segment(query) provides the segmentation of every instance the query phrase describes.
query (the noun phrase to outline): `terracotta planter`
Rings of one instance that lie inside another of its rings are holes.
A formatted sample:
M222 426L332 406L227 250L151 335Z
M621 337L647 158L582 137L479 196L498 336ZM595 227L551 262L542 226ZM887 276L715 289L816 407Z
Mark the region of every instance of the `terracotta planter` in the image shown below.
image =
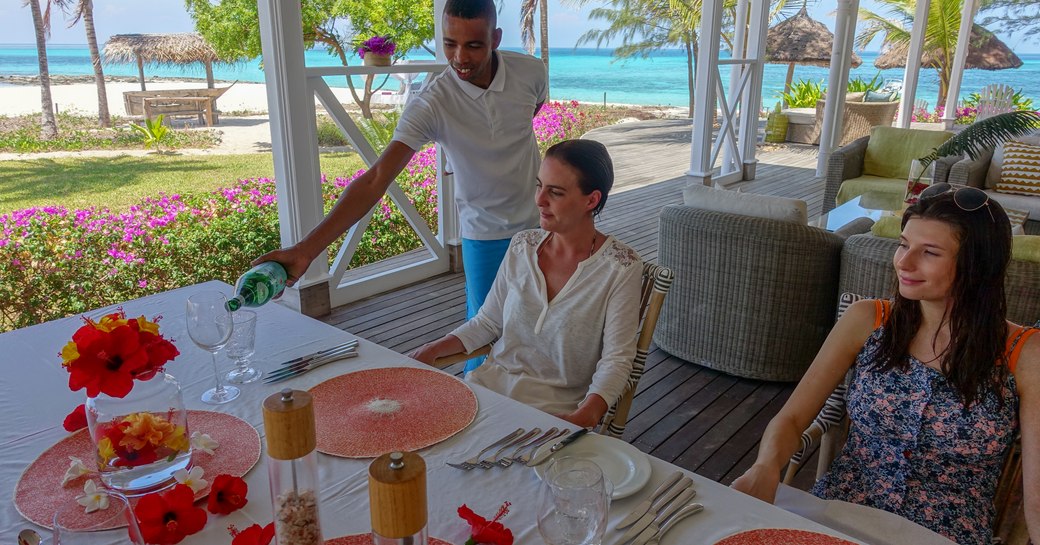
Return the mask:
M363 64L366 66L391 66L391 57L388 55L382 55L371 52L367 52L363 58Z

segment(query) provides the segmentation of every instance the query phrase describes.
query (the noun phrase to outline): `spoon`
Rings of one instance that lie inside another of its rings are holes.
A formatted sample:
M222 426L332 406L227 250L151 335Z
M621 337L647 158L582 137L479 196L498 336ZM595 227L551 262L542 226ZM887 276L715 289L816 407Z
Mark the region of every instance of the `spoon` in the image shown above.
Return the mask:
M18 545L40 545L43 541L39 533L31 529L24 529L18 533Z

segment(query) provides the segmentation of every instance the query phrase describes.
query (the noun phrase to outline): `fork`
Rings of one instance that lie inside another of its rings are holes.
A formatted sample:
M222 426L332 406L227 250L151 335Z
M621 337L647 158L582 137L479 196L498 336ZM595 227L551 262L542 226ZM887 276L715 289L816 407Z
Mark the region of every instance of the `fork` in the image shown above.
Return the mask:
M527 464L533 455L538 449L538 448L547 443L558 438L566 435L570 433L570 429L563 429L558 432L535 444L528 454L513 458L514 462L522 464Z
M523 434L524 430L523 428L518 428L517 430L497 440L483 449L470 459L460 462L453 463L451 462L446 462L446 464L452 467L463 470L470 470L478 466L481 456L486 452L503 443L511 440L518 436Z
M532 447L536 448L550 438L557 434L558 428L552 427L541 436L528 442L523 444L519 447L509 456L500 459L495 463L502 467L508 467L518 460L517 460L522 452L527 449Z
M498 458L508 449L516 445L527 441L541 432L541 428L534 428L529 432L507 443L503 446L490 457L479 462L479 466L484 469L489 469L497 465Z

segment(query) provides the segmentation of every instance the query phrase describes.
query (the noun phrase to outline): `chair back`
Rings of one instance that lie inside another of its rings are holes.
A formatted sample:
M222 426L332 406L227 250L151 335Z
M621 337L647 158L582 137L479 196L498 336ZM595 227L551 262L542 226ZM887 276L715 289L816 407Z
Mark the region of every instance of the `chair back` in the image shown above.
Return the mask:
M990 84L983 88L979 94L980 98L977 105L976 121L977 121L1003 113L1014 111L1013 98L1015 93L1014 89L1004 84Z
M640 326L637 339L636 352L628 381L622 394L606 414L599 426L599 434L620 438L624 432L633 399L640 379L644 371L651 341L665 297L670 289L674 278L674 273L667 267L644 262L640 307Z

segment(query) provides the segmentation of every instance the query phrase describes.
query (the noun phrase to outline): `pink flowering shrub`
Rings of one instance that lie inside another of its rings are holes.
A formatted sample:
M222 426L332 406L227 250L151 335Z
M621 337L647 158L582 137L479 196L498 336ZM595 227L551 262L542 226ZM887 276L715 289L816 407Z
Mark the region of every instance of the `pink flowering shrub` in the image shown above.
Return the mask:
M945 110L944 105L938 105L934 111L930 112L923 108L915 108L912 113L911 122L934 123L941 123ZM976 108L971 106L966 106L956 108L955 124L970 124L974 122L977 112Z
M566 139L577 138L592 129L608 124L613 121L608 110L600 108L581 107L577 101L562 102L558 101L546 102L533 120L533 125L539 147L542 153L551 146Z

